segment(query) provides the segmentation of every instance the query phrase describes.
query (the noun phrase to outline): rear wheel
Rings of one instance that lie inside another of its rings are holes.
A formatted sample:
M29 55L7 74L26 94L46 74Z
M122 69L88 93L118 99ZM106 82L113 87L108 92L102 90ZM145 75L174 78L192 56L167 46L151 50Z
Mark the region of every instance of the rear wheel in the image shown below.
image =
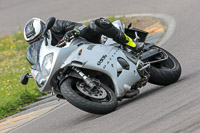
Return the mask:
M175 82L180 78L181 72L181 68L180 64L176 58L171 54L167 51L163 49L158 47L159 46L155 46L154 48L158 48L162 51L164 52L164 53L161 52L160 54L152 59L151 60L151 61L156 60L160 58L162 58L163 54L166 53L168 55L168 59L167 60L156 63L151 64L150 71L150 77L149 82L154 84L161 85L165 86L171 84Z
M116 109L118 104L117 99L113 91L105 85L102 83L100 83L99 87L97 87L89 91L89 90L87 87L87 86L82 80L74 78L68 78L60 85L61 92L64 98L73 105L80 109L91 113L98 114L106 114L111 112L115 110Z

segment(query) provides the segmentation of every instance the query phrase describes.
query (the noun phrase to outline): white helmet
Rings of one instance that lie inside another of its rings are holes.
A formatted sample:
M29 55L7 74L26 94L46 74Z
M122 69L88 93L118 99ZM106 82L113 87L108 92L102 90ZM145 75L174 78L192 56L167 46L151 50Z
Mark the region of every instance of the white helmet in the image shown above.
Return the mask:
M26 24L24 28L24 37L26 42L31 45L33 43L41 39L43 31L44 31L45 27L45 22L41 19L37 18L33 18L29 20Z

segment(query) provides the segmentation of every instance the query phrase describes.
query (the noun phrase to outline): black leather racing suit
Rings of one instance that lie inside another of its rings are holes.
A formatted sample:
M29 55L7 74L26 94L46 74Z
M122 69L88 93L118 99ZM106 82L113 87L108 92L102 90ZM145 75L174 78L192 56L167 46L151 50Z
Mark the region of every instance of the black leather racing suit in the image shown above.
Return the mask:
M63 20L56 20L55 24L54 25L51 29L52 37L52 45L55 45L64 37L65 33L72 30L77 29L80 31L80 36L85 38L87 40L94 43L100 43L101 35L104 35L110 38L113 38L113 40L121 44L125 44L126 42L126 38L124 34L124 33L119 30L108 20L103 18L98 18L100 19L93 20L86 26L82 24L74 22Z

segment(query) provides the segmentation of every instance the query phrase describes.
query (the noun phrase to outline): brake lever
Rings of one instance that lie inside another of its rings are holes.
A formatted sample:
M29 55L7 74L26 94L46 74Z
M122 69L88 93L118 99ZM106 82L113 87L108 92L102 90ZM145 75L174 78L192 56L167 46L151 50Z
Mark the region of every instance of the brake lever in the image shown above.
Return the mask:
M71 36L67 39L64 39L60 40L60 42L55 46L58 47L64 47L65 46L67 42L69 42L75 38L75 36Z
M64 47L66 45L66 41L62 39L56 46L57 47Z

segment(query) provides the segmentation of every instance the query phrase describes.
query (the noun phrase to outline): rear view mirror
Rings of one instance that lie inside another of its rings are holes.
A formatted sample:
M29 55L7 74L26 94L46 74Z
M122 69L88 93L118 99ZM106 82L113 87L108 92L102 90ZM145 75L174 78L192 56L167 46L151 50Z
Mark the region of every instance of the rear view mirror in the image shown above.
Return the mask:
M21 83L21 84L26 85L28 83L28 79L29 79L27 75L29 74L27 73L23 75L22 75L20 79Z
M22 75L20 79L21 83L21 84L26 85L27 85L29 78L33 78L33 76L28 74L27 72L26 74Z

